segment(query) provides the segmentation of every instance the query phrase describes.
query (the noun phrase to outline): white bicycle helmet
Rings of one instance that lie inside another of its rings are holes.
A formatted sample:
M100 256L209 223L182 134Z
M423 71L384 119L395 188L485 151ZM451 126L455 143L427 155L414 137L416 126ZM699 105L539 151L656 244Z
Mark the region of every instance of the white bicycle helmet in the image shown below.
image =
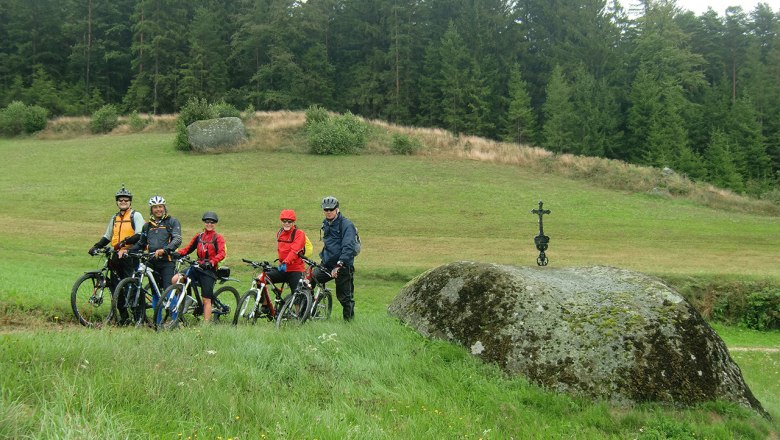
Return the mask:
M165 200L162 196L157 195L150 197L149 202L148 202L150 206L161 205L166 205L166 201Z

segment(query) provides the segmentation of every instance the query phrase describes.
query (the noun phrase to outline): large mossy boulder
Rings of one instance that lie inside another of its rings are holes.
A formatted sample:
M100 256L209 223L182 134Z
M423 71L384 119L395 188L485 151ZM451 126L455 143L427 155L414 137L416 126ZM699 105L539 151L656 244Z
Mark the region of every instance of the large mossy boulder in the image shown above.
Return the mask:
M683 297L659 280L636 272L610 267L552 268L522 267L470 262L456 262L430 270L409 282L389 306L389 312L425 336L445 339L462 345L484 360L494 362L510 373L523 375L532 382L553 390L624 404L653 401L689 405L705 401L725 400L766 413L745 383L739 368L731 358L722 340Z
M218 149L233 147L246 140L246 129L240 118L236 117L225 117L220 118L195 121L187 127L187 134L189 143L195 151L203 152Z

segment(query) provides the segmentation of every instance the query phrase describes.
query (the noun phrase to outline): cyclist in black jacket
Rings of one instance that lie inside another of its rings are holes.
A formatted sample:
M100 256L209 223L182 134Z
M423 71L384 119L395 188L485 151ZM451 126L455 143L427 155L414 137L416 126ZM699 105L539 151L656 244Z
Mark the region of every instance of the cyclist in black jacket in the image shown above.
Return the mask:
M163 291L171 285L175 269L175 263L170 255L175 252L182 242L181 226L178 220L169 215L165 199L157 195L150 198L149 202L151 214L149 221L143 227L139 239L129 250L130 252L147 251L155 254L155 258L150 260L149 265L155 272L158 283ZM154 293L152 300L152 307L156 306L159 297Z
M318 267L314 272L315 280L319 283L324 283L335 278L336 290L336 296L343 308L343 319L350 322L354 317L354 259L356 254L355 247L357 231L353 223L340 213L338 200L334 197L329 196L324 198L321 205L325 216L322 225L322 236L324 243L324 247L320 254L322 265L327 268L328 272L321 271Z

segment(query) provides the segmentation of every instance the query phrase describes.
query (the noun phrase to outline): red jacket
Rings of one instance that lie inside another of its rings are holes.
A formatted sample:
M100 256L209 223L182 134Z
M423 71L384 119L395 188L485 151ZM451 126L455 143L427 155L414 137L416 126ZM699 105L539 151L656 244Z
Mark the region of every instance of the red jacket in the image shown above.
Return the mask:
M216 270L218 263L226 258L226 251L224 237L214 231L205 231L194 236L188 245L177 251L180 255L189 255L192 251L197 250L198 261L202 262L208 259ZM214 246L215 241L216 237L216 250Z
M305 245L305 233L294 226L290 231L286 231L282 228L277 235L278 249L278 256L279 260L287 265L286 272L304 272L305 266L298 253L304 249ZM293 240L293 231L297 231L294 235Z

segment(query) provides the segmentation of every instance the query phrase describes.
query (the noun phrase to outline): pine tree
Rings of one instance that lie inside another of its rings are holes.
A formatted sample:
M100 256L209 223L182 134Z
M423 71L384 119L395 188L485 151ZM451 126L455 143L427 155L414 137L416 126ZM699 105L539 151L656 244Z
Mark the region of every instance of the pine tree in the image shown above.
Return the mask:
M511 142L522 143L529 143L534 141L536 136L536 124L535 115L531 106L531 102L530 97L527 91L528 84L523 80L519 64L515 63L512 67L508 86L509 94L509 104L507 113L504 119L504 140Z
M556 152L573 152L573 145L575 144L573 124L575 120L574 107L571 100L572 96L571 87L564 76L563 69L559 66L555 66L546 89L546 100L542 108L544 116L544 120L542 132L542 145L549 150Z
M709 143L705 154L705 159L707 171L707 180L711 183L717 186L734 190L739 192L744 189L742 178L735 165L733 159L733 154L729 146L728 137L720 130L714 130L711 134Z

